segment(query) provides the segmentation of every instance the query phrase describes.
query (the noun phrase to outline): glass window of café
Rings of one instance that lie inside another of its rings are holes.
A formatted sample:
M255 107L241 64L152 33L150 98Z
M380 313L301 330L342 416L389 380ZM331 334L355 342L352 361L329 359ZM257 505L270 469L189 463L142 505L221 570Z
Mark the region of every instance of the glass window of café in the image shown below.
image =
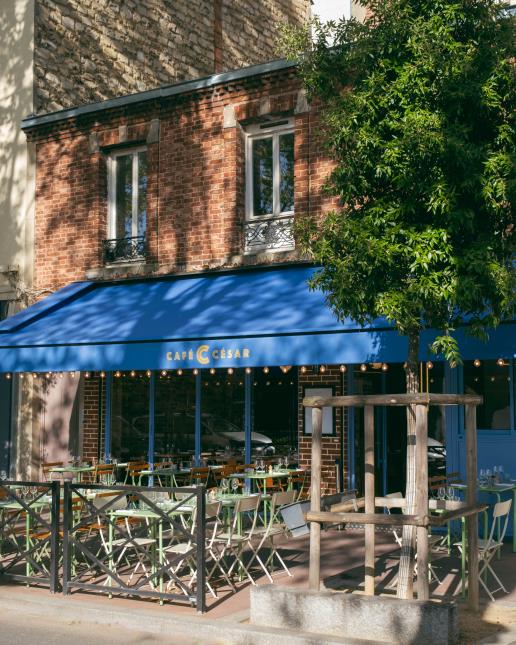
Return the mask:
M463 370L464 393L469 394L477 394L484 397L484 404L477 407L477 426L479 430L485 430L506 431L511 430L514 425L511 410L511 362L503 359L480 360L476 359L472 361L464 361Z
M284 366L276 367L255 368L253 372L252 403L252 435L251 452L253 461L260 458L269 460L288 457L291 464L298 462L298 433L297 367Z
M244 427L245 387L245 373L244 369L231 368L227 369L213 369L207 370L202 370L201 407L201 464L222 463L230 458L240 462L245 462L245 431Z
M111 457L124 462L140 460L147 461L148 457L149 399L149 385L150 379L145 371L133 371L131 372L115 373L112 382L111 413Z
M155 382L155 431L154 446L155 450L154 459L155 463L162 461L182 462L190 465L193 461L195 450L195 421L196 399L196 377L193 370L175 370L161 373L156 371Z

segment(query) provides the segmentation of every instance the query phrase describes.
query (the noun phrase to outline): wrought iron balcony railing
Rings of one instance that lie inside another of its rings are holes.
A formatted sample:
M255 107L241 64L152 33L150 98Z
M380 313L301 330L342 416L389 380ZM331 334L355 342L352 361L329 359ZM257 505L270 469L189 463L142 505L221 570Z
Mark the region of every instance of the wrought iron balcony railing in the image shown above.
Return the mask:
M244 226L245 248L245 253L251 253L256 251L275 250L282 250L280 251L293 250L295 247L295 241L293 232L294 218L292 214L287 216L277 217L256 221L246 222Z
M127 262L138 261L144 259L146 255L146 241L145 236L138 236L136 237L128 237L103 240L103 255L104 263Z

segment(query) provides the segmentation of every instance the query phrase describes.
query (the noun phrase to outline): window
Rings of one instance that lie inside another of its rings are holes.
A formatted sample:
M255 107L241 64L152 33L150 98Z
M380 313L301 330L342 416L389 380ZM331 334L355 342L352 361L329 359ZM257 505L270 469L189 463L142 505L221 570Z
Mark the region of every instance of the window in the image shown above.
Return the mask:
M106 241L105 254L107 261L134 259L140 258L144 253L144 244L147 221L147 185L148 181L147 160L147 153L145 147L115 152L110 155L108 161L109 227L108 235L110 239Z
M511 367L508 360L499 359L482 361L478 360L464 362L464 393L469 394L478 394L484 397L484 405L477 407L477 428L483 430L510 430L512 426L510 398L511 378Z
M295 248L292 231L294 207L294 136L292 119L284 119L274 123L256 124L247 129L246 152L246 251L269 249L278 249L282 250Z

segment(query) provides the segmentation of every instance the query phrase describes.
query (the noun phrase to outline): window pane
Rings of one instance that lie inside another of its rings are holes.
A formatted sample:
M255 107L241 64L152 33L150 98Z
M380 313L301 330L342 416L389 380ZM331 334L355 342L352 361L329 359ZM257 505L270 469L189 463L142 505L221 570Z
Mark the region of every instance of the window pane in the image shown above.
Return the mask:
M294 211L294 134L290 133L279 136L279 152L280 174L280 212Z
M111 441L111 456L125 461L132 460L148 460L149 398L149 379L144 372L137 372L134 377L127 375L113 379L112 394Z
M500 366L496 360L477 361L477 365L472 361L464 361L464 390L466 394L478 394L484 396L484 404L477 407L477 428L482 429L505 430L511 429L510 404L510 378L509 363L505 360Z
M252 145L253 181L253 211L254 215L265 215L272 214L273 210L273 169L272 138L253 140Z
M252 407L252 451L253 461L257 458L274 459L288 456L294 464L297 460L297 453L298 411L296 369L293 368L285 375L279 367L271 367L268 373L264 373L262 369L255 369L253 376Z
M147 153L143 151L138 154L138 221L137 225L138 231L138 236L144 236L146 231L147 207L147 185L148 181L147 174Z
M202 437L201 441L202 459L209 463L221 463L232 457L243 463L245 458L244 406L245 378L244 369L235 369L233 374L229 374L224 370L219 370L213 375L207 370L202 371L202 418L201 427Z
M115 158L116 168L116 238L132 237L132 155L123 155Z
M155 430L155 461L158 462L163 460L186 464L190 463L195 450L195 410L196 404L195 377L192 371L186 371L181 375L171 371L166 376L156 375Z

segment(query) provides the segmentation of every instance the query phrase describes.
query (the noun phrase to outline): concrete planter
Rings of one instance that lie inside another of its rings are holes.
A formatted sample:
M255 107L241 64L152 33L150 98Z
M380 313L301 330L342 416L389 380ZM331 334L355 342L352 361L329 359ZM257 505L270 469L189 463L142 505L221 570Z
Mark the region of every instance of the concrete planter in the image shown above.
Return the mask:
M436 603L429 601L406 601L388 597L366 596L325 591L317 592L302 589L284 588L272 585L251 588L251 624L332 635L341 638L352 638L404 645L441 645L457 643L458 627L457 608L455 603Z

